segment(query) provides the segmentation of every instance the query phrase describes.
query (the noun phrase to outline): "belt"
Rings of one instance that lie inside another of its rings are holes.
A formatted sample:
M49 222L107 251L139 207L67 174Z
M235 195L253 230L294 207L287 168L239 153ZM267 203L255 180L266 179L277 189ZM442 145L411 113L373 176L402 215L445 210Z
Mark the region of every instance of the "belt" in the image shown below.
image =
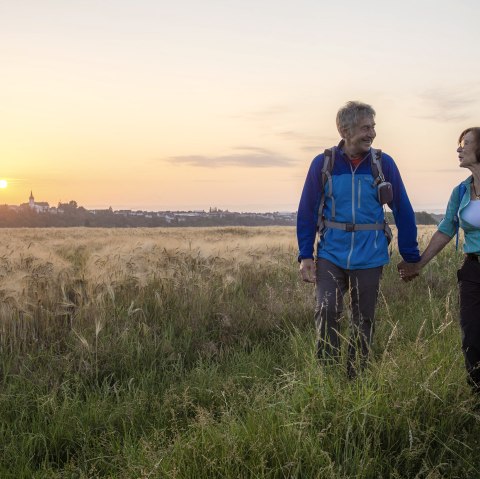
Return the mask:
M467 253L465 256L467 260L473 261L480 262L480 259L478 254L474 253Z
M368 224L360 224L346 223L334 222L326 220L325 221L324 225L328 228L340 229L349 232L359 231L374 230L384 230L385 228L384 223Z

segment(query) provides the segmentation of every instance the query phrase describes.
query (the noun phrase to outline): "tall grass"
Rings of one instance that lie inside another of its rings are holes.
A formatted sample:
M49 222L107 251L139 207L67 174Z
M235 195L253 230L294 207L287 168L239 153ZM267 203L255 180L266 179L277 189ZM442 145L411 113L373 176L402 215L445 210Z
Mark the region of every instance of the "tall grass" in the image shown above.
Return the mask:
M395 270L397 252L384 272L378 309L376 334L370 363L359 379L347 381L343 365L322 368L314 359L313 288L299 281L293 228L243 228L187 229L171 230L3 230L0 251L0 381L0 477L5 478L211 478L480 478L478 407L466 384L461 353L455 273L462 255L447 247L415 282L401 284ZM422 242L426 241L433 230L422 230Z

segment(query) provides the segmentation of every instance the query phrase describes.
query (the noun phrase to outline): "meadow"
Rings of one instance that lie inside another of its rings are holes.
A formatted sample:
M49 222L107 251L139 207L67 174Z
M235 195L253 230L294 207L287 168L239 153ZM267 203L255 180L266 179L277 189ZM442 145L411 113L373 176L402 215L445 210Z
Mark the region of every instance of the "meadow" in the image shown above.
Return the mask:
M263 228L103 229L0 229L0 478L273 478L396 478L480 478L480 410L466 383L460 344L456 274L463 257L451 243L414 282L402 283L397 276L398 251L392 250L392 261L383 274L371 362L356 380L347 380L344 365L321 367L315 359L314 288L299 280L294 228ZM434 229L420 226L419 233L422 249Z

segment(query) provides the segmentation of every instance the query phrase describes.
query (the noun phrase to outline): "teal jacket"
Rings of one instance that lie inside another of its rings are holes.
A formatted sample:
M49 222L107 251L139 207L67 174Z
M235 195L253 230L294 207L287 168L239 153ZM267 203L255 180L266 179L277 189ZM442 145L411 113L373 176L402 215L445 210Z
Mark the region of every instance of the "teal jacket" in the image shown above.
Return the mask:
M439 231L452 238L456 233L456 228L455 217L458 213L459 225L464 231L464 240L463 249L465 253L473 253L480 254L480 228L473 226L462 219L462 212L469 203L470 201L470 187L472 180L472 175L461 183L465 185L466 190L460 202L459 193L460 185L457 185L453 190L448 203L445 216L438 226L438 231Z

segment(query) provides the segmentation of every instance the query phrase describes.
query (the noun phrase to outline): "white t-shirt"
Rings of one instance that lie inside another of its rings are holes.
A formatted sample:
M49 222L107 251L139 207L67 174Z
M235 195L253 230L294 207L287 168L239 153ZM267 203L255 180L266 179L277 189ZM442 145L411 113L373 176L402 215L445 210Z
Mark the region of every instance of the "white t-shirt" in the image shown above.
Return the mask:
M462 219L470 224L475 227L480 227L480 200L470 200L467 206L463 209L462 214Z

